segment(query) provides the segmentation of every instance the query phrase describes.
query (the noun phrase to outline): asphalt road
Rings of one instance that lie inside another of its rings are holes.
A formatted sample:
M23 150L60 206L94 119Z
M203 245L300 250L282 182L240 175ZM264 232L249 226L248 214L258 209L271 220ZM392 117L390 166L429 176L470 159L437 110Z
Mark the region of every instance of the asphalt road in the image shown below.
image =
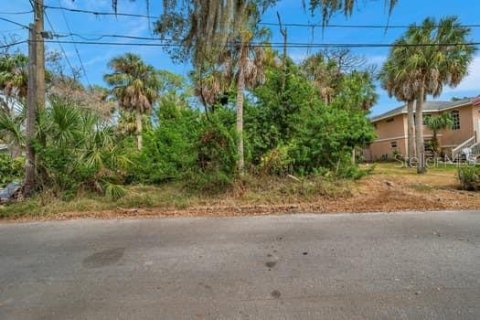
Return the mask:
M295 319L480 319L480 212L332 215L299 215L228 218L167 218L136 220L79 220L75 221L0 225L0 319Z

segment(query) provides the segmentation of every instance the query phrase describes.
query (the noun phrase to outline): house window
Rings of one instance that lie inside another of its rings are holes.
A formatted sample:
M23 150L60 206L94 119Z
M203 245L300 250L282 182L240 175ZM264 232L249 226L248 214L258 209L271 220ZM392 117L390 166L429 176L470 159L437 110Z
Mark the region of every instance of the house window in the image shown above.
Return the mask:
M391 118L386 120L387 123L395 121L394 120L394 118Z
M392 149L393 148L397 148L397 141L392 141L391 144Z
M451 116L453 121L452 130L459 130L460 128L460 120L459 111L457 110L453 110L455 111L451 111Z

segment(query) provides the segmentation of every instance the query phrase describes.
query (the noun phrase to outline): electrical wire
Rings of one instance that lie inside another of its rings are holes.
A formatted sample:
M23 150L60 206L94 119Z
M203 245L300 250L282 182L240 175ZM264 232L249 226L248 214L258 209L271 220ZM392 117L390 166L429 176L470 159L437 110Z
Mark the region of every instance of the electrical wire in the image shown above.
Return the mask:
M58 43L63 54L71 70L73 76L75 74L75 70L69 59L63 46L62 47L62 43ZM48 24L53 32L54 32L54 29L52 24L46 12L44 12L44 15L46 19ZM41 40L45 43L50 42L50 41ZM38 41L34 40L34 41L39 42L41 41Z
M82 70L88 85L91 86L87 72L80 54L76 44L73 44L74 48ZM72 32L67 18L66 17L64 10L61 11L61 12L66 25L68 30L69 30L70 34L72 34ZM60 8L61 6L60 0L58 0ZM71 39L74 40L73 37L73 35L71 35Z
M22 26L21 28L7 29L1 30L0 33L4 33L2 34L14 32L22 30L24 30L24 29Z
M29 41L26 40L23 40L19 41L12 43L4 45L2 45L1 44L0 49L10 48L10 47L26 43Z
M354 25L332 24L315 24L293 23L283 23L282 25L286 27L298 27L315 28L319 27L324 28L352 28L359 29L357 28L374 29L405 29L411 27L408 25L391 25L387 24L383 25ZM158 19L158 16L147 15L121 12L116 12L96 11L80 9L68 8L60 6L55 6L45 5L44 7L47 9L68 11L76 13L87 14L98 16L113 16L117 17L119 16L135 18ZM271 22L260 22L259 25L274 26L279 26L279 23ZM475 28L480 28L480 24L466 24L462 27Z
M25 29L29 29L29 27L25 25L12 20L6 18L0 17L0 20L16 25L21 27Z
M0 11L0 14L11 15L17 15L30 14L34 12L33 10L29 10L31 11L26 11L14 12L10 12Z
M480 42L470 42L466 43L438 43L416 44L407 44L401 45L389 44L367 43L287 43L287 47L292 48L388 48L396 46L399 47L428 47L463 46L476 46L480 45ZM95 45L129 46L161 47L178 47L182 45L173 43L131 43L109 42L85 41L74 41L52 40L47 40L46 43L72 44ZM249 44L253 47L283 47L285 43L254 43ZM156 41L160 39L152 39ZM235 44L234 42L229 44Z
M415 44L407 44L403 45L383 43L385 44L371 43L298 43L294 43L287 43L287 47L320 47L324 46L329 47L351 47L355 48L364 47L394 47L392 46L403 47L446 46L469 45L479 45L480 42L472 42L464 44L463 43ZM113 34L101 34L97 35L91 34L90 35L96 38L89 38L81 34L75 33L59 34L57 33L52 35L58 38L75 36L80 38L85 41L74 41L75 43L88 44L97 44L97 41L107 38L132 39L135 40L162 41L164 42L157 44L145 43L140 43L139 45L155 46L155 45L168 47L169 46L175 47L180 45L170 42L172 41L158 38L151 37L133 36ZM283 47L284 43L282 42L271 42L267 44L252 42L251 46L274 47ZM135 45L130 43L117 43L109 42L105 44L130 45L128 44Z

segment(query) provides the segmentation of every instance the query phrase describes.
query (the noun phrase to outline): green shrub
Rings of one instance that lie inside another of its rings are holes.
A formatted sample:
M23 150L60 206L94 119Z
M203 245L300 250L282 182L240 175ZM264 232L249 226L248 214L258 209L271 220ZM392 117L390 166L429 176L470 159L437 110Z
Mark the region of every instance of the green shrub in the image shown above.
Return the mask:
M360 111L344 110L336 107L319 105L314 108L307 109L298 116L296 131L290 150L294 171L300 174L306 174L315 173L320 170L327 169L331 171L338 176L344 178L358 178L361 174L356 165L352 163L352 150L357 147L368 143L372 141L374 137L374 131L364 113Z
M124 172L129 161L125 156L124 150L120 150L119 145L116 140L115 131L108 122L93 112L58 100L52 100L52 105L39 114L39 132L35 145L40 183L42 188L51 190L54 194L66 200L70 200L82 191L95 192L103 195L107 193L115 199L122 194L111 185L121 185L124 181Z
M259 167L259 172L264 175L269 174L284 175L288 173L292 160L289 155L289 146L280 146L266 152L262 158Z
M225 126L219 117L214 114L209 119L205 119L200 129L194 146L197 157L197 161L193 171L191 187L202 191L213 192L224 190L232 185L236 172L237 151L236 150L236 137L235 130L231 127L229 128Z
M146 130L143 135L144 139L144 147L140 153L133 151L131 156L134 164L129 169L129 176L130 180L149 184L157 184L173 180L182 180L192 169L196 163L196 154L194 148L194 144L199 131L200 123L200 116L199 112L186 108L181 110L175 106L165 106L158 111L158 122L153 127Z
M472 191L479 191L480 189L480 166L466 166L458 168L458 176L460 183L461 190L462 189Z
M0 187L3 187L4 185L14 181L21 180L23 177L24 170L23 169L25 161L24 157L20 157L13 159L8 154L0 153Z

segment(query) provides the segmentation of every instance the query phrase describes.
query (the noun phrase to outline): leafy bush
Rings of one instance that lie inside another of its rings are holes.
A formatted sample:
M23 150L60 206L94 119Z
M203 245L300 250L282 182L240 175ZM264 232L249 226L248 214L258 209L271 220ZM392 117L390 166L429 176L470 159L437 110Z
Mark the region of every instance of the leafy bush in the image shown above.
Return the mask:
M236 137L234 128L235 116L232 110L220 107L207 116L198 111L188 107L164 102L156 112L153 126L144 132L144 146L141 153L132 153L133 165L129 168L128 176L131 181L149 184L160 184L171 180L185 181L187 189L192 189L211 192L225 189L232 184L236 167Z
M36 149L39 174L43 188L51 189L54 193L67 199L71 198L81 191L91 191L103 194L107 193L113 198L118 198L122 193L120 185L124 182L124 172L129 162L117 143L114 129L107 122L91 111L79 108L58 100L53 100L51 106L41 113L39 118L40 128L35 148ZM118 188L112 188L115 184Z
M144 146L140 154L132 154L134 165L129 168L129 175L131 180L144 183L150 183L157 184L172 180L180 180L196 165L196 154L193 146L200 127L200 116L199 112L186 108L181 109L174 105L165 105L160 108L157 113L158 121L152 128L146 130L143 135L144 139Z
M319 106L304 111L298 118L297 126L290 153L293 160L293 168L297 173L304 174L315 173L323 168L331 170L338 176L346 178L358 178L358 173L357 167L352 163L351 157L353 148L372 142L375 132L362 111L357 112L349 111L334 107Z
M303 76L295 65L291 63L287 66L289 75L286 79L284 95L282 91L283 69L272 67L268 68L266 72L267 78L265 84L254 90L255 99L246 100L245 111L245 118L246 144L251 150L251 156L253 164L258 165L266 155L279 147L288 145L295 131L295 122L301 110L319 102L318 95L310 82Z
M458 176L460 183L461 188L465 190L475 191L479 191L480 189L480 166L464 166L466 167L462 167L458 168Z
M333 174L343 178L358 178L364 175L352 161L352 153L354 149L363 147L374 140L375 132L366 115L368 108L374 101L376 97L371 78L365 73L352 72L348 75L343 75L338 85L338 92L330 102L326 102L315 83L309 80L292 62L288 67L288 76L282 93L283 70L276 68L267 68L267 82L254 91L255 99L250 99L246 107L246 117L247 145L251 145L253 163L261 173L282 173L289 172L302 175L314 174L319 175Z
M229 128L224 125L219 116L212 114L209 120L205 118L200 129L194 146L197 157L197 162L192 177L194 184L190 186L203 191L214 192L224 190L232 185L236 172L236 163L237 159L235 130L231 127Z
M9 155L4 153L0 153L0 187L4 186L4 185L13 181L20 180L23 178L23 174L24 172L23 168L25 161L23 157L20 157L13 159Z
M261 162L259 166L259 172L264 175L267 174L271 174L284 175L289 172L290 165L293 160L289 154L289 146L280 146L266 152L264 156L261 158Z

